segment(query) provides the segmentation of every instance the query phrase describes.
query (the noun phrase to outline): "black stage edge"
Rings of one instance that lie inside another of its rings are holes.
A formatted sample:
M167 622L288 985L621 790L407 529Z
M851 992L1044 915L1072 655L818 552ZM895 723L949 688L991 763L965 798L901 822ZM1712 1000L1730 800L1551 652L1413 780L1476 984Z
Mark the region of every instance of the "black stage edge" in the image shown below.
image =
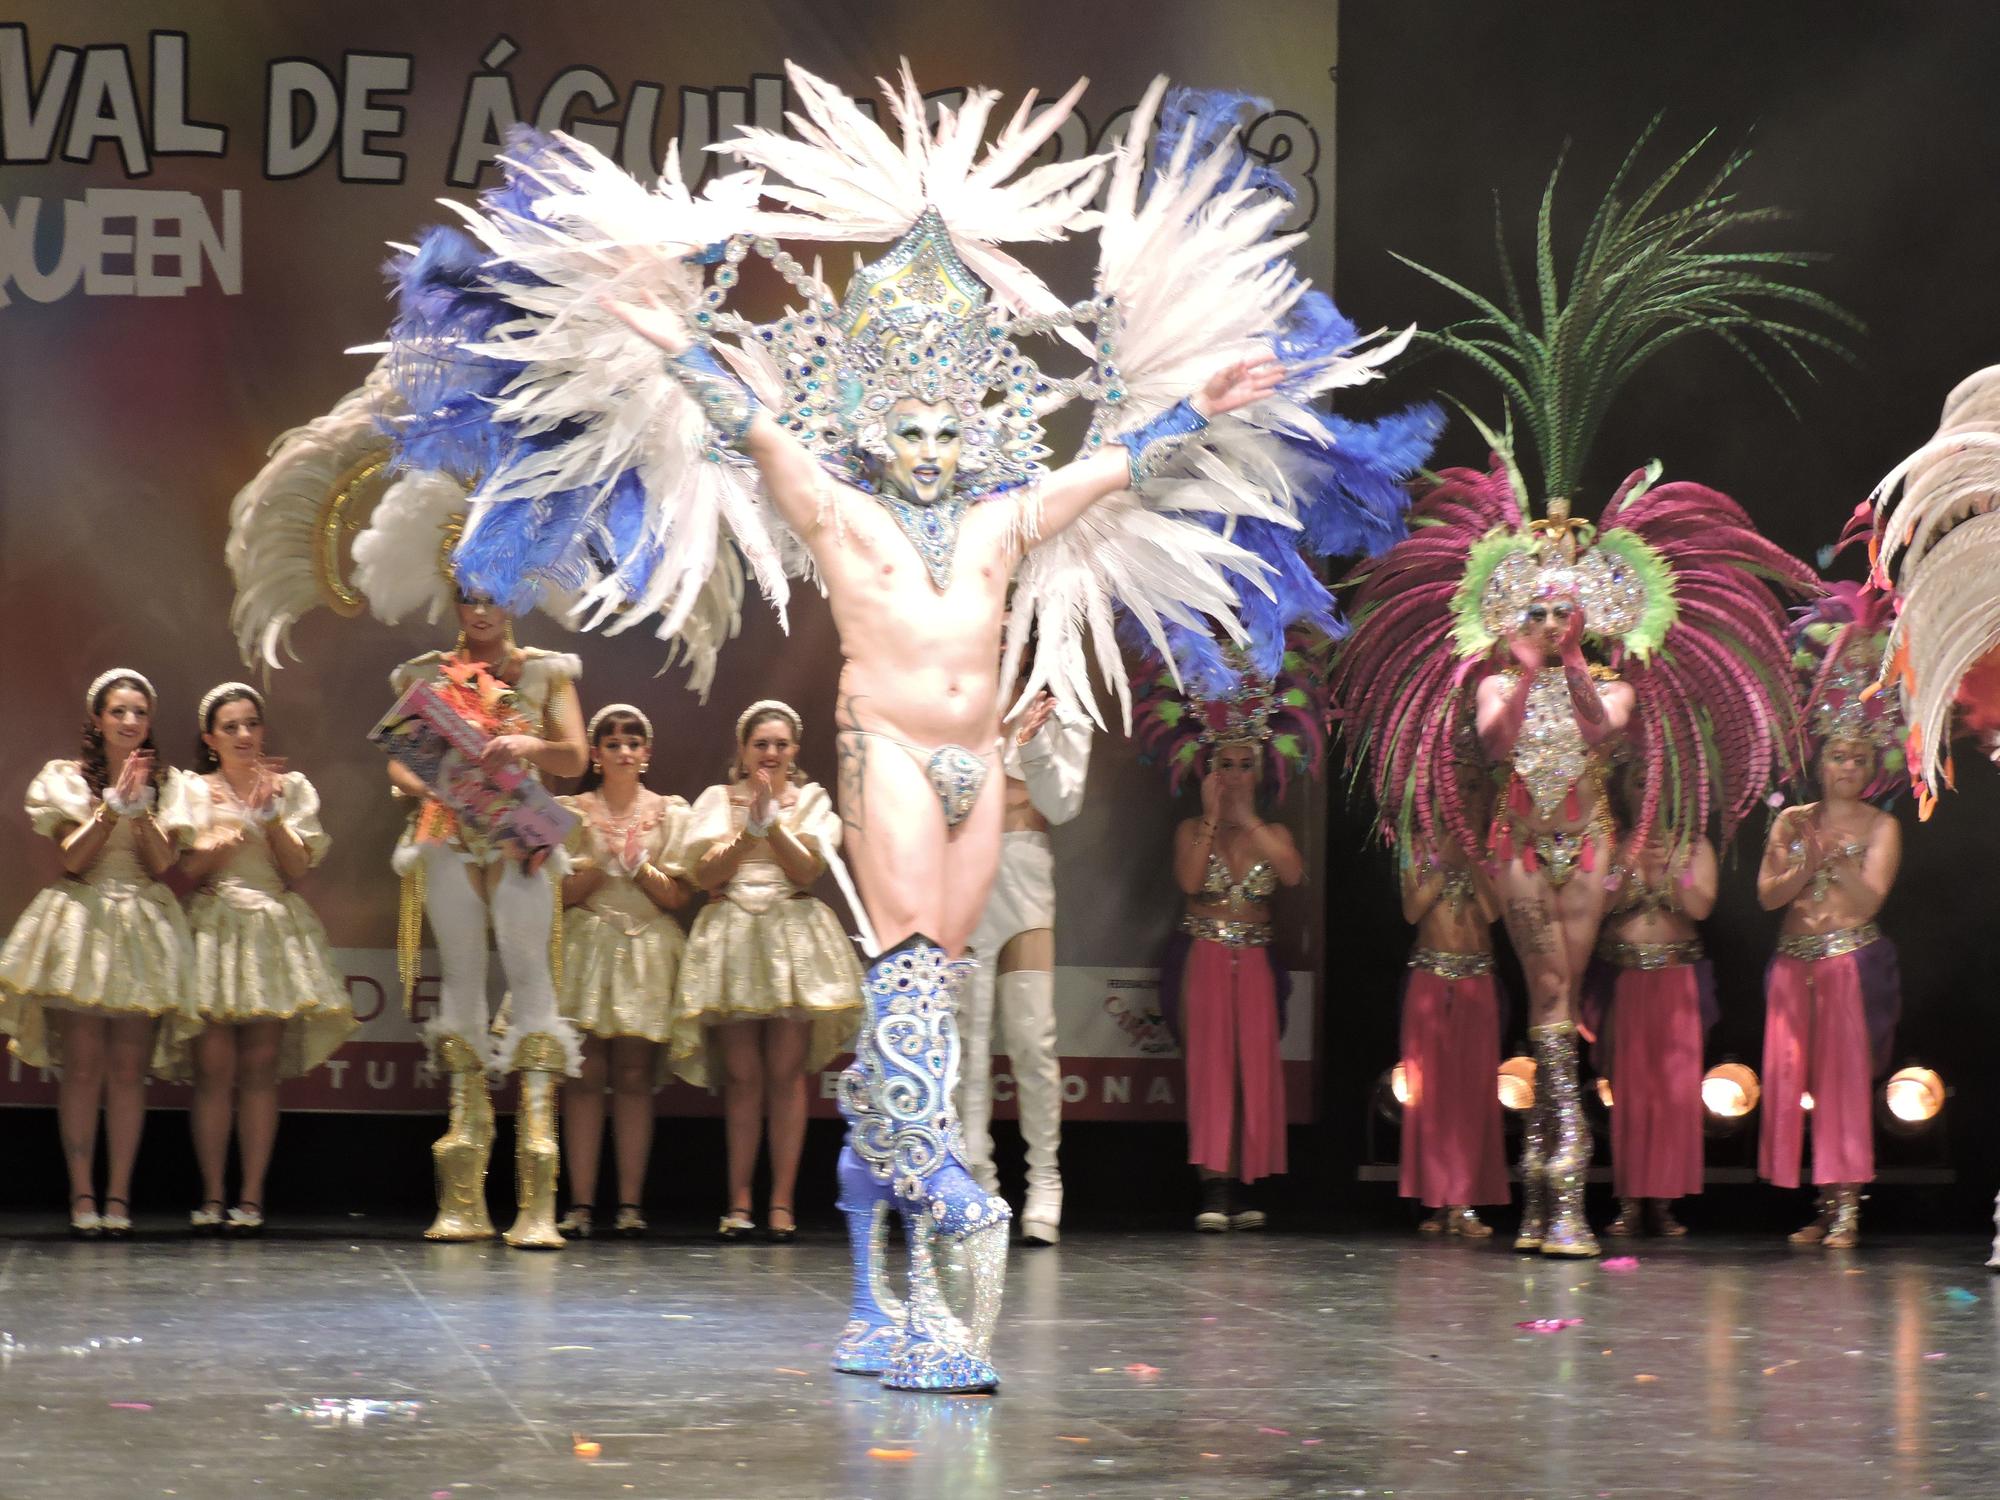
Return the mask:
M1973 1239L1871 1240L1855 1253L1798 1252L1767 1236L1639 1242L1636 1265L1560 1263L1410 1236L1087 1235L1014 1257L996 1357L1007 1384L993 1400L900 1396L824 1368L846 1304L847 1251L830 1232L782 1248L670 1237L533 1255L490 1246L427 1246L405 1222L355 1238L343 1222L244 1243L191 1240L149 1220L130 1244L74 1244L10 1218L0 1254L0 1493L13 1500L120 1495L450 1500L514 1497L952 1497L1540 1496L1974 1496L1990 1494L1999 1288Z

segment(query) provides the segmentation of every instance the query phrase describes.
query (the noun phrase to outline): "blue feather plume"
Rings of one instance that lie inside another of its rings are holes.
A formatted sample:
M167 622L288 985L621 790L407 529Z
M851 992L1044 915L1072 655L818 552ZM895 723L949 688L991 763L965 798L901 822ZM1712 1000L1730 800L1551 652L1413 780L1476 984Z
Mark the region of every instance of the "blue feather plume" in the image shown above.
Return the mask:
M389 423L399 467L445 471L469 483L576 436L574 422L532 429L495 418L495 405L518 369L510 361L467 351L467 344L505 343L508 327L522 315L493 276L493 263L475 239L457 228L427 230L413 253L398 256L387 265L398 312L391 330L390 375L406 409ZM544 589L579 589L597 566L616 570L632 594L642 591L661 550L643 545L644 496L636 473L627 471L604 483L539 496L493 508L455 554L454 569L462 585L519 611L531 607ZM574 148L529 127L517 125L506 136L501 182L481 196L487 212L533 219L550 190L538 170L575 159ZM519 267L507 267L507 280L520 284L533 278Z
M1230 153L1230 167L1224 174L1224 185L1229 187L1246 163L1251 164L1247 185L1256 190L1272 192L1292 203L1297 193L1267 162L1251 157L1244 147L1239 127L1272 109L1271 100L1227 90L1203 90L1182 86L1171 91L1163 102L1150 165L1155 175L1166 169L1184 137L1193 137L1189 163L1203 162L1225 147Z

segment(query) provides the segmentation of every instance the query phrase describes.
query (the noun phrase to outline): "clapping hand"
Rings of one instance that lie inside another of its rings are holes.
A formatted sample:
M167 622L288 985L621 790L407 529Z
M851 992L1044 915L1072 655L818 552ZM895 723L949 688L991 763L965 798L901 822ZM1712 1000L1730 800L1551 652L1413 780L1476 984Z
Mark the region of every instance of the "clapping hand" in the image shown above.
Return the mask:
M775 796L771 775L768 770L759 767L749 778L751 795L748 810L748 822L760 826L768 826L772 820Z
M1016 743L1025 745L1034 738L1047 723L1055 709L1055 700L1049 692L1041 691L1031 702L1022 715L1016 733Z

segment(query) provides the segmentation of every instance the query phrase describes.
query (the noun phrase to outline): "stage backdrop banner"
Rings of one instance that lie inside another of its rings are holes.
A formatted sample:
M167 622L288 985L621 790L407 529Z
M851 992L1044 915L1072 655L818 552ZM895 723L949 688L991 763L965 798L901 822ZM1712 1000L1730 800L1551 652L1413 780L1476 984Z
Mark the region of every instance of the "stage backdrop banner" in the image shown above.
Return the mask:
M692 183L715 168L711 145L747 125L785 128L787 58L867 99L904 56L932 99L953 105L972 84L1051 97L1088 74L1080 110L1041 159L1095 152L1117 137L1152 76L1263 96L1246 143L1296 188L1303 270L1322 285L1331 271L1336 10L1330 0L1176 1L1091 7L1039 1L949 13L913 1L453 7L275 0L256 6L29 1L0 26L0 621L9 717L0 741L0 922L9 922L59 870L51 841L33 835L17 799L44 760L76 753L86 683L113 664L140 669L160 687L157 741L167 763L192 761L199 695L227 677L267 679L269 748L319 787L334 848L300 889L324 919L366 1026L327 1070L285 1086L289 1108L410 1110L440 1107L393 977L396 884L387 863L402 822L366 732L390 702L387 674L399 660L450 642L449 623L312 616L294 632L298 658L267 678L238 660L227 623L232 589L222 556L230 501L279 434L327 410L365 375L370 358L342 352L380 339L388 317L380 266L397 244L494 183L501 137L516 120L572 132L649 181L672 150ZM1084 813L1057 833L1059 1005L1070 1112L1088 1118L1175 1117L1180 1067L1158 1024L1155 962L1179 907L1168 858L1178 808L1118 733L1097 738ZM584 709L618 698L644 704L659 730L651 784L691 799L726 770L735 715L754 697L786 698L804 715L803 769L829 778L837 649L824 603L808 588L794 594L789 633L753 598L706 704L660 672L662 649L643 633L581 637L540 616L519 623L523 643L580 652ZM1285 1048L1295 1118L1311 1118L1324 944L1319 901L1309 891L1280 901L1281 957L1299 976ZM1066 297L1089 291L1087 250L1070 244L1024 251ZM1324 804L1315 788L1278 810L1322 873ZM9 1060L0 1070L0 1103L51 1103L53 1082ZM706 1111L708 1096L672 1087L662 1110ZM416 997L419 1018L434 996L434 965ZM1388 310L1349 308L1365 328Z

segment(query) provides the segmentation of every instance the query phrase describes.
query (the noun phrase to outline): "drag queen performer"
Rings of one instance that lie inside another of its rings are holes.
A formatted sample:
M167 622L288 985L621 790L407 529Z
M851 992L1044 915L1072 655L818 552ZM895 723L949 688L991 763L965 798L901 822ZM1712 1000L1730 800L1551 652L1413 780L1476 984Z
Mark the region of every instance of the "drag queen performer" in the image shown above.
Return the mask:
M1949 392L1936 434L1887 476L1873 496L1873 578L1880 588L1893 588L1897 609L1884 685L1896 688L1907 727L1908 771L1924 818L1933 811L1940 782L1949 783L1952 771L1951 740L1961 734L1973 739L1983 755L2000 762L2000 612L1992 607L2000 592L2000 365L1974 372ZM2000 1272L2000 1201L1997 1197L1989 1268ZM1867 521L1870 509L1863 506L1856 520Z
M163 1030L155 1067L162 1077L195 1085L190 1118L204 1197L189 1219L196 1232L255 1233L262 1229L265 1181L279 1122L278 1083L309 1072L330 1057L358 1024L317 915L290 887L323 858L330 842L320 823L318 794L304 775L265 760L265 699L249 684L228 681L210 690L197 708L200 742L194 774L173 773L168 781L160 822L181 848L181 870L197 887L187 907L194 954L188 997L199 1024ZM233 1122L239 1151L241 1191L233 1208L223 1195Z
M1703 1046L1715 1009L1715 989L1698 926L1714 909L1719 874L1714 849L1705 837L1678 851L1657 834L1649 839L1626 833L1614 866L1615 887L1597 948L1591 988L1604 990L1601 1018L1592 1017L1602 1074L1612 1083L1611 1134L1614 1186L1621 1207L1605 1233L1622 1239L1642 1233L1648 1203L1655 1232L1676 1239L1687 1232L1673 1214L1673 1200L1700 1193L1703 1181Z
M1501 1004L1494 973L1490 930L1497 913L1481 871L1454 844L1446 843L1434 849L1419 845L1401 875L1402 915L1416 930L1402 997L1400 1029L1406 1096L1402 1111L1400 1193L1434 1211L1419 1226L1425 1234L1486 1239L1494 1232L1475 1212L1475 1205L1508 1202L1509 1186L1504 1154L1504 1123L1494 1081L1501 1058Z
M456 817L406 764L391 758L387 770L393 790L416 803L392 864L405 881L403 943L414 948L417 904L431 925L441 968L438 1011L425 1029L437 1065L451 1080L451 1114L447 1131L434 1145L440 1210L425 1237L438 1240L477 1240L494 1235L484 1200L494 1118L485 1074L521 1074L516 1129L516 1220L504 1237L515 1248L559 1248L563 1242L553 1210L559 1165L555 1093L558 1080L579 1072L580 1048L574 1027L558 1011L551 960L551 938L568 856L559 850L538 861L489 843ZM461 638L453 650L428 652L397 667L390 682L398 695L417 682L429 683L469 723L489 737L483 759L489 768L518 763L537 775L576 776L587 766L587 749L576 687L582 666L575 656L515 645L509 614L485 596L460 592L455 598ZM487 990L489 934L498 951L510 1001L504 1035L491 1037Z
M1621 741L1640 769L1638 825L1678 854L1715 825L1723 840L1790 765L1784 615L1772 586L1811 591L1812 571L1763 539L1734 501L1694 483L1657 484L1657 466L1630 475L1593 525L1570 515L1591 440L1618 384L1650 353L1684 334L1718 326L1758 333L1796 354L1792 325L1746 314L1743 301L1761 296L1838 315L1824 300L1783 280L1784 255L1719 282L1703 247L1746 211L1711 190L1689 208L1662 207L1683 158L1628 207L1617 204L1636 151L1619 174L1567 285L1555 284L1553 251L1538 255L1543 329L1533 332L1508 280L1507 312L1467 291L1480 316L1431 340L1504 377L1509 430L1534 439L1545 514L1538 518L1510 437L1481 425L1494 455L1490 473L1450 469L1413 512L1411 538L1355 572L1355 624L1334 687L1357 772L1365 761L1383 825L1401 845L1446 838L1484 854L1511 940L1527 975L1537 1087L1520 1157L1525 1206L1516 1248L1565 1257L1598 1253L1584 1210L1584 1176L1593 1147L1577 1090L1578 989L1607 905L1614 841L1603 778ZM1468 714L1506 785L1490 828L1477 828L1452 766L1458 729Z
M740 715L728 782L705 789L688 814L683 860L711 899L695 920L682 970L673 1049L676 1068L692 1083L706 1084L718 1069L723 1075L729 1199L718 1234L733 1241L755 1233L750 1194L763 1125L768 1113L771 1167L770 1236L783 1242L796 1238L795 1185L808 1108L808 1080L851 1045L860 1018L862 975L851 943L836 914L810 893L839 845L842 825L828 794L795 766L803 725L795 710L774 700L759 700Z
M1003 1044L1013 1076L1018 1119L1026 1148L1027 1189L1021 1215L1022 1239L1026 1244L1053 1245L1059 1240L1062 1194L1059 1161L1062 1079L1054 998L1055 880L1050 828L1073 820L1082 807L1091 736L1089 722L1058 713L1053 696L1043 692L1003 728L1004 811L1000 866L993 890L968 947L974 961L962 999L960 1025L967 1059L957 1098L969 1166L983 1188L998 1194L998 1178L992 1157L992 1053Z
M1271 954L1271 899L1279 888L1301 884L1305 866L1287 829L1262 819L1259 792L1281 797L1291 770L1316 771L1325 743L1324 647L1308 646L1301 631L1274 681L1251 678L1226 695L1183 703L1166 673L1156 681L1138 720L1137 737L1148 758L1165 764L1176 793L1191 773L1200 779L1202 813L1177 824L1172 866L1185 906L1160 974L1161 1010L1185 1057L1190 1164L1196 1168L1202 1191L1195 1227L1202 1232L1263 1229L1266 1213L1243 1200L1242 1187L1286 1170L1286 1093L1280 1052L1290 980Z
M871 932L867 1020L842 1102L852 1125L842 1191L856 1250L856 1306L835 1362L903 1389L990 1389L998 1379L985 1355L1001 1293L1007 1210L967 1173L949 1096L959 1056L950 995L997 866L1003 799L981 793L999 755L1001 615L1010 575L1017 575L1011 655L1039 636L1024 686L1085 714L1091 662L1123 697L1112 611L1187 670L1224 676L1213 628L1274 670L1287 623L1332 617L1331 598L1300 557L1379 547L1400 533L1399 476L1427 450L1427 413L1366 428L1315 410L1314 398L1371 377L1402 343L1365 341L1282 258L1297 240L1270 234L1289 207L1234 143L1235 101L1175 105L1150 182L1146 144L1165 84L1155 85L1110 155L1022 169L1069 120L1077 91L1040 112L1027 100L981 151L996 96L974 89L958 109L928 105L910 77L884 91L904 138L897 144L840 89L793 68L794 134L747 130L722 148L750 167L689 194L670 152L667 177L649 191L585 144L522 133L511 143L507 182L466 215L471 232L435 230L397 264L400 310L383 363L397 472L456 475L473 488L468 529L451 556L467 587L516 606L580 584L580 619L626 628L654 616L706 685L749 574L776 607L808 571L828 593L845 660L839 690L839 805ZM1001 246L1093 231L1100 260L1093 295L1068 304ZM839 295L779 242L896 242ZM727 307L750 253L768 262L802 300L769 324ZM913 1290L906 1309L880 1301L878 1222L891 1203L905 1215ZM1095 407L1080 458L1049 470L1040 418L1079 399ZM1043 372L1021 343L1031 336L1074 345L1090 363L1073 379ZM973 1286L969 1327L944 1299L938 1251L956 1250ZM248 611L238 633L281 631L290 603Z
M565 906L559 1010L581 1036L581 1071L564 1086L563 1117L572 1204L558 1227L567 1238L590 1237L609 1085L616 1147L618 1199L612 1233L633 1238L647 1229L641 1201L655 1123L652 1093L665 1074L685 938L675 913L687 906L692 892L679 856L688 808L680 797L660 795L642 785L654 744L651 721L634 705L615 702L597 710L585 728L591 763L575 795L558 799L580 818L570 844L571 868L561 884Z
M159 878L173 866L175 849L154 814L165 774L154 749L155 690L142 673L118 667L100 675L88 688L81 753L76 760L50 760L29 785L25 806L34 830L57 842L64 876L35 897L0 948L0 1030L10 1034L9 1050L29 1067L58 1070L58 1122L71 1191L71 1229L80 1238L129 1236L131 1178L144 1124L146 1077L160 1018L185 1018L191 947L181 907ZM100 1213L94 1178L100 1100L104 1114L108 1161L107 1190Z
M1797 626L1801 662L1810 663L1807 705L1820 800L1787 808L1773 823L1758 877L1758 898L1765 910L1784 910L1777 952L1768 966L1759 1175L1782 1187L1798 1187L1806 1114L1801 1096L1811 1094L1812 1181L1820 1191L1818 1217L1792 1235L1792 1243L1844 1250L1859 1243L1861 1186L1874 1179L1872 1079L1887 1066L1900 1005L1897 954L1874 920L1897 878L1901 855L1900 825L1869 800L1895 791L1902 767L1900 718L1890 695L1869 692L1887 644L1888 599L1850 584L1837 584Z

